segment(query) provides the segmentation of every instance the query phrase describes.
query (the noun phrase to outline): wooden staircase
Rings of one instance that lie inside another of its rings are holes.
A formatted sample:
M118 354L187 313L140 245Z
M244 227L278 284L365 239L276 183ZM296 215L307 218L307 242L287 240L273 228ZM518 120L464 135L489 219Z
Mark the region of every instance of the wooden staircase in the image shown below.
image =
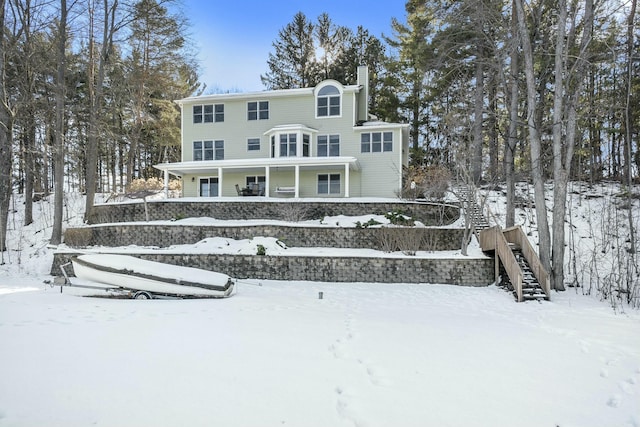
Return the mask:
M519 226L503 230L498 226L491 226L477 200L475 186L466 184L456 184L453 191L465 208L465 214L484 252L491 252L495 254L495 275L497 284L505 287L513 292L518 302L533 300L550 299L550 284L549 275L543 267L536 252L525 234ZM493 220L497 222L493 216L489 213Z
M481 207L477 202L475 187L464 184L457 184L455 187L454 193L463 205L467 217L477 237L478 237L478 233L485 229L490 228L490 224L486 218Z
M550 300L550 284L549 275L542 266L536 253L522 229L518 226L503 230L497 225L480 232L480 246L484 252L495 252L496 270L496 283L512 291L518 302L529 300Z

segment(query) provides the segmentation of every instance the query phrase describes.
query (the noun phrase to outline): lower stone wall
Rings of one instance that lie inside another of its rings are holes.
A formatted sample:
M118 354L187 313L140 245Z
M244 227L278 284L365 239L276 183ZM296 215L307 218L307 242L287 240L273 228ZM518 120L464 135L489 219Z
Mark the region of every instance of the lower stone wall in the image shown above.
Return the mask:
M493 282L494 262L491 258L412 258L330 257L274 256L214 254L181 254L147 253L135 255L141 258L176 265L180 265L214 270L238 279L244 278L299 281L342 282L409 283L425 283L470 286L486 286ZM51 275L61 275L60 265L69 261L74 254L70 253L55 253Z
M289 221L297 221L313 219L321 219L327 216L359 216L369 214L383 215L389 212L401 212L429 226L449 225L457 220L460 214L458 206L428 203L408 202L353 202L348 200L324 201L306 201L302 200L290 201L255 200L249 201L245 198L241 201L218 201L214 199L201 201L191 201L176 199L148 202L145 214L145 203L119 203L98 205L94 206L88 218L88 224L143 221L150 220L166 220L197 217L208 217L225 220L273 219Z
M406 250L443 251L460 249L464 230L458 229L407 227L357 228L321 227L302 227L275 225L207 226L138 223L105 225L66 229L64 243L71 247L83 247L96 246L115 247L132 245L166 247L183 244L193 244L207 238L220 237L238 240L249 239L257 236L277 238L289 247L371 248L385 251Z

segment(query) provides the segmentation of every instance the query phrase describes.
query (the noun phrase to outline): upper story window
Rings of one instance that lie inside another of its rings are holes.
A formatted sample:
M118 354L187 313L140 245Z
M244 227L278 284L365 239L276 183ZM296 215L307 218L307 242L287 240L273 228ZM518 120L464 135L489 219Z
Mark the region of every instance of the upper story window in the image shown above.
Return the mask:
M206 140L204 141L193 141L193 160L196 161L219 160L224 160L224 141L218 140L216 141Z
M309 157L310 155L310 139L311 139L309 134L303 134L303 138L302 155L304 157Z
M293 157L297 156L297 133L283 134L285 133L279 135L280 143L280 157Z
M301 125L293 124L295 125L283 125L275 127L264 133L268 136L270 143L270 154L271 158L286 157L311 157L315 151L312 145L313 141L313 135L317 130Z
M218 141L215 141L214 152L214 156L215 160L224 160L224 141L220 140L216 140Z
M207 104L203 105L193 105L193 123L203 123L224 122L224 104Z
M393 149L393 132L373 132L369 133L361 133L361 153L378 152L391 152Z
M269 101L255 101L253 102L248 102L247 107L247 116L248 120L265 120L269 119Z
M215 112L215 122L224 122L224 104L217 104L214 106Z
M250 151L259 151L260 149L260 138L249 138L247 141L247 150Z
M317 138L317 156L319 157L340 156L340 135L319 135Z
M317 117L332 117L341 115L341 94L339 89L336 86L328 85L321 88L317 93Z

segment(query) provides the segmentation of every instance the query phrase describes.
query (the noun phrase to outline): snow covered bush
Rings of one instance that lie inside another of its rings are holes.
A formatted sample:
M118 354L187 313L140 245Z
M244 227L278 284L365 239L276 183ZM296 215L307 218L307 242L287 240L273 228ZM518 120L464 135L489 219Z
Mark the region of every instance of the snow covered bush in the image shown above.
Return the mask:
M280 218L284 221L294 222L298 222L306 220L311 219L311 210L309 206L303 203L281 203L278 207L279 214Z
M405 177L405 183L402 190L402 197L411 199L420 198L424 198L431 201L440 201L444 200L452 179L451 172L446 168L442 166L413 166L408 168Z

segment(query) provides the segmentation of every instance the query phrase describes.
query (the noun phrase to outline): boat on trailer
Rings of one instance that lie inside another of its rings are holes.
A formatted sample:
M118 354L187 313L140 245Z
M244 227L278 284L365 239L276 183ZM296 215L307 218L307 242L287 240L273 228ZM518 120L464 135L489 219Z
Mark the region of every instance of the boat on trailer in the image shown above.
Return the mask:
M224 298L229 296L233 293L235 282L227 275L197 268L172 265L153 261L144 260L133 256L112 254L86 254L72 258L73 271L76 277L100 285L72 285L63 267L63 273L67 279L67 285L108 290L123 293L138 299L165 298Z

